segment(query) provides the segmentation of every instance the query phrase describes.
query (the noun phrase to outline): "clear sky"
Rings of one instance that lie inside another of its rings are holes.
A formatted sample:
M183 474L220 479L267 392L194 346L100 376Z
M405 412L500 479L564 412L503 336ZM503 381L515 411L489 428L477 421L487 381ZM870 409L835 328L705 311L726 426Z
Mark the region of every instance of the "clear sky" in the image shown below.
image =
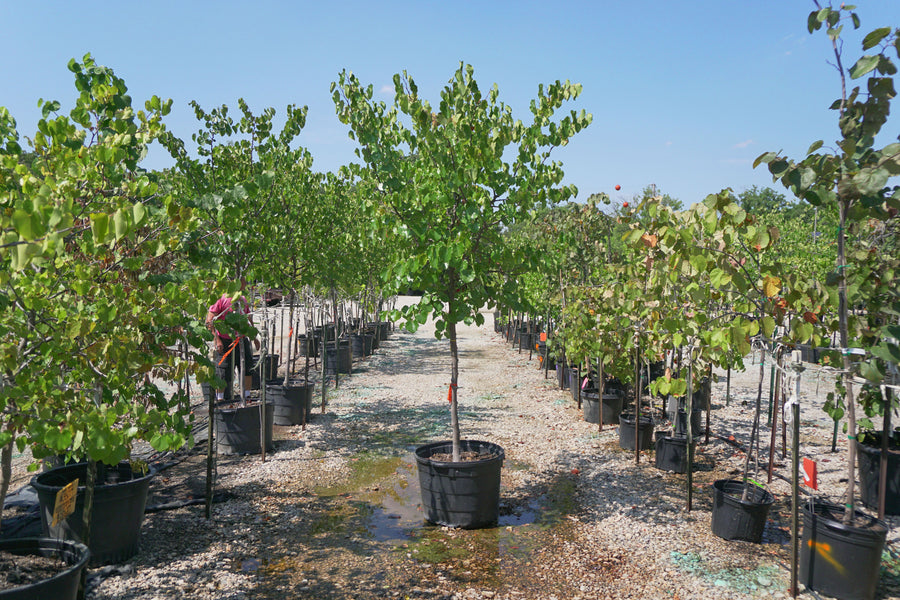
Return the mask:
M806 17L814 7L812 0L652 0L561 2L521 0L388 0L360 2L242 1L121 2L0 0L0 102L16 118L20 135L29 136L36 130L38 98L57 99L67 111L76 95L67 61L89 53L124 79L137 107L153 94L175 101L166 126L191 147L190 137L199 127L188 102L195 99L206 109L225 104L237 111L237 98L244 98L256 113L272 105L282 117L287 104L308 105L310 119L298 140L313 153L316 170L329 171L356 160L346 129L337 119L328 86L343 68L351 70L390 103L392 74L406 70L417 82L421 94L436 104L441 89L462 61L472 64L482 90L497 83L501 98L523 122L538 84L567 79L583 84L583 96L563 109L584 109L593 114L593 124L553 155L565 165L566 181L579 187L579 200L603 190L619 201L627 200L649 184L689 205L727 186L739 193L752 185L776 187L764 167L753 170L752 161L764 151L784 151L791 157L802 158L811 142L824 138L826 145L838 137L835 113L827 108L841 93L830 46L823 33L807 34ZM847 67L859 56L861 34L882 26L900 27L900 0L857 0L862 27L855 35L849 31L845 49ZM143 166L160 169L173 163L164 150L155 147ZM899 132L894 119L886 129L891 140Z

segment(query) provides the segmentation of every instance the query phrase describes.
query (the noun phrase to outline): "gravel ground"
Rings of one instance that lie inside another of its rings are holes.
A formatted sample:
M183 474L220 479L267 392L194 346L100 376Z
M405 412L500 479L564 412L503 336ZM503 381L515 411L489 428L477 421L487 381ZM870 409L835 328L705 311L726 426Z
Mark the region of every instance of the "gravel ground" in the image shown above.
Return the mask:
M305 427L276 428L276 450L262 462L259 456L218 458L217 502L208 521L202 505L148 513L143 527L141 552L131 562L94 579L88 597L97 599L406 598L584 599L603 598L787 598L790 512L789 483L776 476L768 487L777 497L761 545L725 541L710 533L711 481L739 476L751 424L758 366L732 376L730 403L725 405L725 377L713 385L710 442L698 446L692 511L686 511L686 476L657 471L649 452L635 465L633 452L620 450L616 428L586 424L568 391L559 391L554 377L545 380L535 360L515 350L491 329L489 315L485 327L460 327L460 406L463 437L499 443L507 454L502 475L500 526L476 532L422 525L412 450L418 445L450 436L446 396L450 364L448 343L435 339L431 322L414 334L396 330L375 354L357 363L354 374L328 390L328 405ZM803 377L801 426L802 454L819 461L820 494L837 500L844 491L845 435L831 454L831 422L819 408L830 385L825 375ZM197 450L179 455L179 463L155 477L150 504L203 494L206 458ZM896 569L882 576L879 598L900 598ZM789 463L776 454L776 473L789 478ZM764 428L762 448L767 459L770 431Z

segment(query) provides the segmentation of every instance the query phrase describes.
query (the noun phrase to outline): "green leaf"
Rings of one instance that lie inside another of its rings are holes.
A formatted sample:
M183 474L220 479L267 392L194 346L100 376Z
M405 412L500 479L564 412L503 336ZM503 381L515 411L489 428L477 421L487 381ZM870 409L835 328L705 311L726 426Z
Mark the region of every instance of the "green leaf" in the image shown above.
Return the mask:
M808 149L807 151L807 155L813 154L816 151L823 146L823 142L822 140L818 140L818 141L812 143Z
M874 70L877 66L879 62L879 55L867 55L860 58L851 68L849 73L852 79L857 79Z
M18 209L13 212L12 219L13 226L21 238L21 239L30 241L35 239L34 215L21 209Z
M146 209L142 203L138 202L133 205L132 209L134 224L136 226L140 226L145 218L147 213Z
M884 27L875 30L866 35L863 40L862 47L863 50L867 50L879 45L884 38L891 34L891 27Z
M884 378L884 374L880 369L877 361L865 361L860 366L860 375L866 379L876 384L881 382Z
M115 240L118 241L122 239L128 232L128 223L122 210L119 210L114 213L114 219Z
M96 243L103 243L107 235L109 223L109 216L105 213L94 213L90 215L92 235Z
M771 338L775 330L776 326L775 319L771 316L764 316L761 324L763 333L766 338Z
M768 164L778 156L775 152L767 152L762 154L756 158L753 164L753 168L755 168L761 164L765 163Z

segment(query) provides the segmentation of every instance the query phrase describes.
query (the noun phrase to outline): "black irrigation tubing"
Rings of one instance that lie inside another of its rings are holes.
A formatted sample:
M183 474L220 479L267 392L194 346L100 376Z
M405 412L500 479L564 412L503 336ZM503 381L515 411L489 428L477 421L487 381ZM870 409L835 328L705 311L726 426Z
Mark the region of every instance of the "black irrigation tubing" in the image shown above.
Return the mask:
M197 505L202 505L206 503L206 498L205 497L193 497L187 500L178 501L146 506L144 513L152 513L159 512ZM220 503L225 502L231 499L232 495L228 493L221 492L214 495L212 501L214 503Z

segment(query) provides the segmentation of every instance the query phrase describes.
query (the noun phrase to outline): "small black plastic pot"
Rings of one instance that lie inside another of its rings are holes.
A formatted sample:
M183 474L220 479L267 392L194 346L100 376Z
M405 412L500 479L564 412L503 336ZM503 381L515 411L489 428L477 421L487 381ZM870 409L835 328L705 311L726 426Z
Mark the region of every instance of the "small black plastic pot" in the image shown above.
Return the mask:
M629 414L623 414L619 416L619 426L618 430L619 442L620 447L625 450L635 450L635 419L633 415ZM642 415L640 419L639 428L639 449L644 450L649 450L652 446L652 439L654 426L651 418Z
M67 566L54 576L44 580L0 591L0 600L76 600L82 571L88 563L90 552L86 545L70 540L43 538L21 538L0 541L0 551L19 556L43 556L62 560Z
M89 546L91 553L90 565L94 566L123 562L136 555L139 549L140 534L150 483L155 471L151 468L146 475L133 472L129 463L125 462L113 467L98 465L98 476L94 491ZM76 463L54 468L32 478L32 485L37 492L41 507L41 520L46 536L55 539L70 539L82 542L85 486L79 484L74 512L54 527L52 523L57 493L68 484L77 479L82 483L87 480L87 463Z
M241 454L257 454L261 452L260 435L260 407L258 403L242 406L218 409L215 414L216 434L218 453L228 455ZM265 433L266 452L274 450L273 438L274 406L271 402L267 402L265 408L266 427Z
M748 484L748 497L746 501L742 500L745 484L736 480L716 480L713 485L713 502L711 526L713 533L719 537L728 540L737 540L761 543L763 533L770 508L774 502L774 496L766 490L753 484Z
M503 448L490 442L470 440L461 440L461 451L490 455L489 458L471 461L452 462L431 460L434 454L449 454L452 450L452 442L444 441L427 444L415 449L423 507L427 521L444 526L471 529L486 527L496 524L499 517L500 475L505 454Z
M845 508L827 502L811 500L811 504L804 505L802 513L803 531L800 548L799 575L800 582L817 592L843 600L872 600L877 590L882 556L888 528L884 522L859 512L855 512L855 523L846 526L842 521Z

